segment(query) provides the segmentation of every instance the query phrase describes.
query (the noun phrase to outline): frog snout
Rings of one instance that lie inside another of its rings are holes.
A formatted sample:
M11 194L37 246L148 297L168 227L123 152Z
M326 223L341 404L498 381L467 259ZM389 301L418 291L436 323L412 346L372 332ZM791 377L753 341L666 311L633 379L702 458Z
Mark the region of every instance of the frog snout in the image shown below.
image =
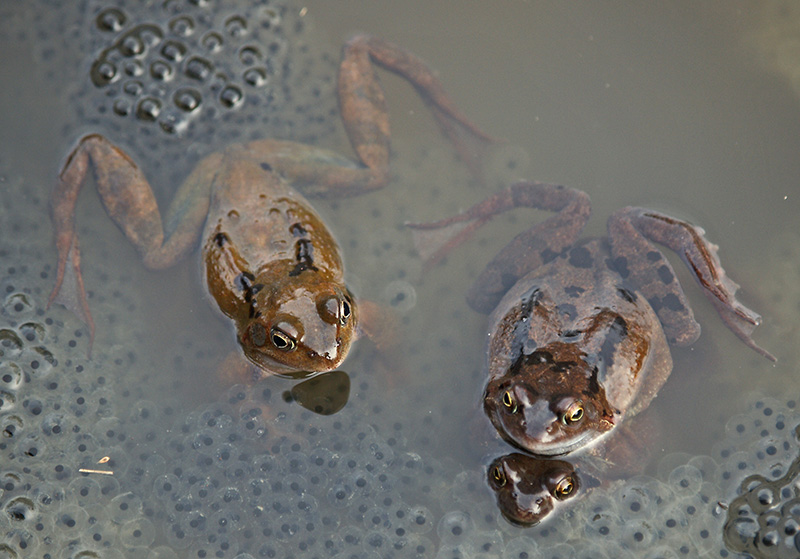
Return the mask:
M336 332L331 332L332 328L324 328L328 331L307 332L303 344L307 351L307 355L312 359L322 359L328 362L334 367L342 360L348 349L343 342L343 338L339 335L338 328Z
M523 424L526 435L529 439L544 445L551 444L557 440L561 430L556 429L559 422L559 417L551 410L547 401L543 399L532 401L528 401L522 408L524 412Z

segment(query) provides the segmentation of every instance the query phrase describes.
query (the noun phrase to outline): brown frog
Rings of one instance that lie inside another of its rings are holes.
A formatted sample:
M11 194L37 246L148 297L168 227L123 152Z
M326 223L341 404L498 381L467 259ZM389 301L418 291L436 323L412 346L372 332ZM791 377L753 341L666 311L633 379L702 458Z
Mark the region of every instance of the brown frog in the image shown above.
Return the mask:
M466 139L477 145L490 140L457 110L430 69L422 61L405 50L376 38L362 35L354 37L344 46L337 88L342 118L359 162L355 162L329 151L287 141L266 139L232 147L204 158L179 188L163 222L152 190L140 169L125 152L100 135L89 135L81 139L66 161L51 199L58 255L57 280L49 302L59 300L80 316L90 329L90 349L95 330L82 281L78 240L74 225L75 203L90 166L94 170L98 191L108 213L140 253L147 268L167 268L201 245L204 284L223 314L234 321L238 341L246 357L259 368L261 374L329 371L341 365L357 332L359 313L352 295L343 282L343 266L335 240L309 202L294 189L299 188L309 195L349 196L383 187L388 179L389 123L383 92L372 67L372 62L402 76L414 86L464 159L470 160Z
M411 225L418 229L436 229L467 222L468 226L452 237L439 253L452 249L472 231L498 213L522 206L558 212L552 217L515 237L488 265L467 296L472 307L481 312L490 312L488 358L489 379L483 397L484 409L499 434L510 443L536 456L559 456L576 451L610 433L627 416L633 416L647 407L671 373L672 361L667 343L686 346L696 340L701 332L670 264L649 241L659 242L680 255L725 323L745 344L772 361L776 358L755 344L749 336L761 318L734 298L738 286L728 278L717 257L717 247L706 240L703 230L684 221L643 208L627 207L616 211L608 221L608 240L577 240L590 214L589 196L581 191L556 185L522 181L455 216L435 223Z
M624 423L600 444L590 446L560 459L536 456L527 453L515 452L495 457L488 466L486 476L488 485L495 495L498 507L506 519L519 526L531 526L540 523L564 506L569 505L579 495L588 493L615 480L625 479L631 476L641 474L654 452L653 440L657 440L660 423L652 414L646 412L638 417L635 425L629 422Z
M735 300L736 285L727 277L716 255L717 247L705 240L703 229L666 215L641 208L628 207L615 212L608 221L608 239L578 240L590 214L589 196L583 192L558 185L521 181L454 217L429 224L411 224L419 230L418 245L430 251L432 238L424 230L443 229L445 243L429 260L434 261L466 239L469 234L498 213L522 206L553 211L557 214L517 236L490 263L468 293L468 302L477 310L489 314L488 379L482 404L495 429L505 440L530 454L516 452L495 458L487 468L487 480L506 519L525 526L539 523L559 506L575 497L583 485L593 487L605 480L639 470L649 448L621 421L646 409L671 372L672 364L668 344L691 345L701 332L671 266L650 241L661 243L679 254L730 329L747 345L772 361L776 358L755 344L750 336L761 317ZM614 438L602 447L592 444L614 432ZM570 461L553 459L569 453Z

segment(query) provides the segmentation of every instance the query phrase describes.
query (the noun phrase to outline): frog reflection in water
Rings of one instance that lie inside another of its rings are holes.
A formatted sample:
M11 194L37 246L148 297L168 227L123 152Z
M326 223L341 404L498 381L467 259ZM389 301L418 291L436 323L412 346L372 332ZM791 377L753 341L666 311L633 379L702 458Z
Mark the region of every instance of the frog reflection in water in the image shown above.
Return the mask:
M520 453L512 453L495 458L489 466L488 483L496 495L499 508L508 519L515 524L526 526L535 525L553 512L560 503L574 497L580 488L579 478L572 464L566 461L552 459L544 460Z
M488 379L483 398L483 409L502 438L534 456L502 460L490 467L490 483L500 496L504 490L518 496L544 489L555 501L570 497L577 486L573 473L560 467L558 476L546 476L537 482L528 481L524 492L517 483L527 475L540 475L546 467L534 463L537 459L575 453L612 432L626 416L632 416L647 408L671 372L672 364L668 343L683 346L694 343L701 332L671 265L650 241L662 244L680 255L728 327L748 346L772 361L776 358L755 344L749 336L761 318L734 298L738 286L728 278L717 257L717 247L706 240L702 228L648 209L629 207L616 211L608 221L608 239L578 240L590 213L589 195L575 189L523 180L454 217L432 223L411 225L419 230L418 246L424 247L427 230L441 229L446 242L434 259L464 240L468 234L495 215L517 207L532 207L558 213L517 236L493 259L471 289L467 299L473 308L489 316ZM530 510L528 497L520 498L517 511L511 504L515 498L506 496L501 503L507 516L520 523L534 523L541 515Z
M140 253L147 268L167 268L201 244L204 283L223 314L234 321L238 340L246 357L259 368L259 374L330 371L342 363L357 332L359 311L343 281L342 263L336 242L315 211L294 187L310 195L348 196L383 187L388 179L389 125L383 92L372 67L373 62L404 77L415 87L464 159L471 157L466 141L479 145L490 140L456 109L433 74L422 61L405 50L370 36L356 36L345 45L339 73L338 90L342 118L360 164L332 152L292 142L266 139L232 147L204 158L179 188L163 223L151 188L138 166L119 148L100 135L85 136L67 159L52 197L58 259L57 281L49 301L59 300L81 317L90 329L90 346L95 331L81 277L77 234L74 228L75 204L90 165L94 170L98 191L108 213Z

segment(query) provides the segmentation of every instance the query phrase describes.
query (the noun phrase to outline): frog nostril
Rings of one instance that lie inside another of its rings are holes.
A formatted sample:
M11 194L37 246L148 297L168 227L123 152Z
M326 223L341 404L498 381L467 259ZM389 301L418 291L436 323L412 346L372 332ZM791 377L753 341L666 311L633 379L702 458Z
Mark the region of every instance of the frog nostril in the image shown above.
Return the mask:
M255 323L250 326L250 336L251 340L256 346L261 347L266 343L266 330L261 324Z

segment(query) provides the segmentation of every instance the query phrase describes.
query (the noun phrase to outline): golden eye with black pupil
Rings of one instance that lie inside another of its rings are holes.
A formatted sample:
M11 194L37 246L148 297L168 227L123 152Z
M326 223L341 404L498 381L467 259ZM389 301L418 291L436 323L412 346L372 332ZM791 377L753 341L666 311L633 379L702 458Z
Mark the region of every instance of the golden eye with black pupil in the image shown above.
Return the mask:
M508 412L513 414L517 412L517 404L510 390L504 392L502 398L502 402Z
M564 499L570 496L575 489L575 485L571 477L567 476L559 481L555 488L555 497L559 499Z
M499 487L503 487L506 483L506 477L503 471L499 466L495 466L492 470L491 474L493 479L498 486Z
M584 409L583 404L579 401L575 401L568 407L562 418L562 420L565 424L570 425L580 422L584 415Z
M296 347L296 340L278 328L272 327L270 334L272 343L275 348L282 351L293 351Z
M343 299L340 304L339 316L339 320L342 325L346 324L350 317L352 312L350 303L347 299Z

